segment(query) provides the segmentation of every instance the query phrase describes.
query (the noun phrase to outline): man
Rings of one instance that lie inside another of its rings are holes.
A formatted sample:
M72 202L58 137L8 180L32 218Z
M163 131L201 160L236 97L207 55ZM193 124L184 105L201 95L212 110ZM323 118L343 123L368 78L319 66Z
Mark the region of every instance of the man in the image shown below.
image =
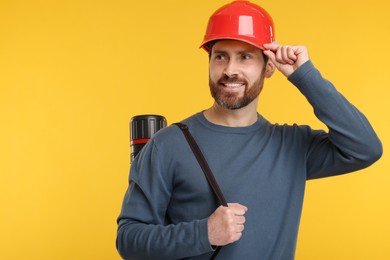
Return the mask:
M306 180L337 175L361 169L370 165L381 157L382 146L367 119L335 89L331 83L323 78L310 61L306 48L302 46L281 46L274 43L272 20L263 8L245 1L236 1L217 10L210 19L202 47L209 52L210 62L209 86L215 102L210 108L194 115L183 121L189 128L210 166L221 189L229 203L228 207L219 206L186 140L177 125L160 130L135 159L131 168L130 183L118 221L117 249L124 259L209 259L217 246L223 246L217 257L223 259L294 259L299 222L301 213ZM270 78L276 69L285 75L302 93L313 107L316 116L329 127L329 132L314 130L307 126L272 124L257 112L258 101L265 77Z

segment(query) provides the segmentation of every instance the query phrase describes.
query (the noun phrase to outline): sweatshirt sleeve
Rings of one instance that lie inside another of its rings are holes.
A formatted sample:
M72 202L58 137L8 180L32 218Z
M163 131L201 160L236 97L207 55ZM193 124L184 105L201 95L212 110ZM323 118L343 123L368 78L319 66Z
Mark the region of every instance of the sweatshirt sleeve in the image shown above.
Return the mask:
M288 78L300 91L307 99L312 106L315 114L329 129L328 133L321 131L313 131L310 144L307 151L307 178L311 179L331 176L354 171L367 167L372 164L380 158L382 154L382 145L374 130L365 116L342 95L335 88L331 83L322 77L320 73L309 60L299 68Z
M213 251L208 239L207 226L207 219L202 219L173 224L166 219L166 212L170 201L173 182L172 171L170 173L166 165L162 163L167 158L163 158L155 144L150 140L131 165L131 172L129 186L124 198L121 212L118 218L118 226L116 246L120 255L125 259L177 259L202 254Z

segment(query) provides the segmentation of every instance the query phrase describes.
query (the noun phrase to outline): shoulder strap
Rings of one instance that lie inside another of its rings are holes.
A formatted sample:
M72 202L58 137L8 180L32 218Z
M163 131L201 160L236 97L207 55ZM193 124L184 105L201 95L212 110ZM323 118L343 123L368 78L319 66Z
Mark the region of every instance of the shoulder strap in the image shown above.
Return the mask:
M207 162L200 149L195 140L189 131L189 129L187 125L180 123L176 123L173 125L177 125L182 131L188 143L204 173L207 180L217 198L222 206L228 206L225 198Z
M187 125L180 123L176 123L173 125L177 125L180 128L184 135L199 164L207 180L215 195L218 199L220 204L223 206L227 207L228 205L226 200L207 162L195 140L192 135L189 131L189 129ZM221 246L217 246L213 254L210 259L211 260L215 259L219 252L221 248Z

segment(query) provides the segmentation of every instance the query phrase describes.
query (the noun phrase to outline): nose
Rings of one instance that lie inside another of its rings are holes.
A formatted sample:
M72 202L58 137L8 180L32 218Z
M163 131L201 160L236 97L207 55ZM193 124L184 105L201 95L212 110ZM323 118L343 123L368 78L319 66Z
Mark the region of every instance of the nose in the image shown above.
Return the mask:
M238 72L239 68L238 64L234 59L230 59L226 65L225 70L224 68L224 73L226 76L230 78L235 77L239 74Z

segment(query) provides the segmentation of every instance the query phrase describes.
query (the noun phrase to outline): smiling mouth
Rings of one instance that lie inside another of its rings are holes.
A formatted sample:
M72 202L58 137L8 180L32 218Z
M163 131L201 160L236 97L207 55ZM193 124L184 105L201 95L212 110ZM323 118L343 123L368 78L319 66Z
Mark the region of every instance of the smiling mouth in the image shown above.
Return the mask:
M239 88L245 85L244 83L222 83L223 86L230 88Z

